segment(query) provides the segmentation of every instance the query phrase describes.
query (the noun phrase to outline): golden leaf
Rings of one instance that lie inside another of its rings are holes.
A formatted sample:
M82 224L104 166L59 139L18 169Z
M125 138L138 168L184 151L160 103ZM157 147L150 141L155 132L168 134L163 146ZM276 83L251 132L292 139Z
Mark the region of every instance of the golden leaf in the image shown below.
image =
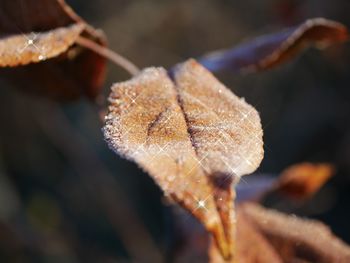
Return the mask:
M109 99L110 105L104 129L105 137L111 148L121 155L137 163L154 178L166 195L177 202L201 221L212 234L221 253L226 260L232 258L235 250L235 217L233 203L235 194L232 185L243 175L253 172L259 165L263 157L262 130L259 115L254 108L235 95L216 79L210 72L193 60L189 60L176 68L171 79L164 68L147 68L131 80L114 85Z
M301 163L289 167L282 172L281 176L278 181L276 186L276 190L292 198L298 199L302 199L307 198L317 192L334 173L336 171L332 165L325 163L316 164L308 163Z

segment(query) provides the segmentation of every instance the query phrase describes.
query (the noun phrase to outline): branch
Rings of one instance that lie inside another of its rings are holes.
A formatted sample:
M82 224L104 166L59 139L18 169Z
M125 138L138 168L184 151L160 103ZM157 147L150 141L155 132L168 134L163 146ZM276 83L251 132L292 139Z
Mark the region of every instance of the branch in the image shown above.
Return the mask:
M133 76L140 72L140 69L130 61L124 57L113 51L105 47L104 47L89 39L81 36L79 36L76 41L79 45L88 49L96 53L109 60L115 64L121 67Z

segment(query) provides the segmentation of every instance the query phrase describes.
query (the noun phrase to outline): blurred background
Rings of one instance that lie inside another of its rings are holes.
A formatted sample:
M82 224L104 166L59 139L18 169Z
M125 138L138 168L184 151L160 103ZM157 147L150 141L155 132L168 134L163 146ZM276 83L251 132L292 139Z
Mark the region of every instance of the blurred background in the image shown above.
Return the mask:
M103 139L98 113L93 105L85 98L73 103L59 104L21 92L0 79L0 262L157 262L165 252L171 236L169 229L169 212L161 192L151 179L133 163L122 159L109 150ZM331 162L337 166L337 174L313 199L293 210L295 214L323 220L340 238L350 243L350 44L346 43L323 51L309 50L300 57L279 68L256 74L240 75L228 72L217 74L220 80L233 90L236 94L243 97L260 112L264 129L265 159L256 174L266 174L276 176L287 166L304 161L321 162ZM163 66L167 68L190 57L196 57L213 50L229 47L260 35L277 31L313 17L324 17L336 20L350 27L350 2L346 0L269 0L265 1L193 0L114 0L67 0L74 10L93 25L104 30L108 38L110 48L127 57L141 68L149 66ZM108 95L112 83L128 79L128 75L122 69L109 64L108 78L103 92Z

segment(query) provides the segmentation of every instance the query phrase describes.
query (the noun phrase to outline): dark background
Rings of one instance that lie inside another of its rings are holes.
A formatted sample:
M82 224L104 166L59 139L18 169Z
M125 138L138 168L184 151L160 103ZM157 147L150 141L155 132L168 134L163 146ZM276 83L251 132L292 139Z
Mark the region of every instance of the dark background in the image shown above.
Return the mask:
M103 140L98 113L92 104L84 99L75 103L59 104L18 91L3 81L0 81L0 262L131 262L153 262L159 253L164 254L168 238L165 207L161 192L151 179L132 163L122 159L110 151ZM305 161L332 162L338 169L335 177L311 200L293 210L297 215L308 216L322 220L340 237L350 243L350 90L350 44L346 43L323 51L310 50L292 62L275 69L256 74L240 75L228 72L217 74L221 81L257 108L261 115L265 136L265 158L257 173L277 175L289 165ZM339 21L350 27L350 2L346 0L265 1L189 0L113 0L70 0L69 4L89 22L105 31L111 48L127 57L140 67L155 66L169 67L190 57L197 57L209 51L232 46L259 35L276 31L301 22L308 18L321 16ZM104 92L107 96L111 83L127 79L128 75L118 67L110 65Z

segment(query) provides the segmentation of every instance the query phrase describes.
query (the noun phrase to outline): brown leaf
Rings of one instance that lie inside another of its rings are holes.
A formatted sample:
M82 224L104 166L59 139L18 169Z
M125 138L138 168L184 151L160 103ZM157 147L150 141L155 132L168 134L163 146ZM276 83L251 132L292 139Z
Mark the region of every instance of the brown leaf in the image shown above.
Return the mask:
M343 263L350 262L350 247L333 235L329 228L320 222L312 220L302 219L292 215L286 215L276 211L266 209L256 204L251 203L247 203L239 207L239 208L259 232L263 234L266 239L270 242L282 258L284 262L307 262L328 263L332 262Z
M252 263L305 262L315 262L319 263L328 262L349 262L350 251L350 247L336 237L331 232L328 227L318 221L299 218L294 215L288 215L269 209L264 208L256 203L251 203L245 202L237 206L237 251L236 262ZM186 233L186 240L194 240L190 243L183 240L179 240L182 246L178 247L174 257L176 262L204 262L221 263L226 262L219 252L215 243L209 242L209 254L207 246L201 246L199 251L198 245L204 240L210 241L206 234L198 230L196 226L196 222L186 219L182 213L176 213L176 223L181 222L177 226L176 233ZM187 251L196 251L197 255L196 258L201 258L201 261L189 260ZM205 256L209 255L209 259Z
M8 79L25 90L58 99L75 99L84 94L91 98L95 98L98 94L104 80L105 68L105 59L91 51L75 45L79 37L83 36L105 46L105 38L100 32L95 30L74 13L70 7L62 0L49 0L27 1L15 0L11 1L0 0L0 60L1 74ZM25 67L9 68L21 65L29 65Z
M278 191L292 198L299 199L304 199L309 197L318 191L333 174L334 174L335 170L333 166L329 164L322 164L302 163L289 167L283 171L277 183L276 187Z
M121 155L136 162L152 176L168 197L172 198L199 219L212 234L224 258L229 259L234 254L235 220L233 205L234 192L231 183L238 181L240 176L253 172L260 163L263 156L262 132L259 115L254 108L232 93L203 67L192 59L177 67L171 80L164 68L147 68L131 80L114 85L109 100L111 104L104 129L105 137L111 148Z
M26 65L30 63L35 63L58 56L69 49L75 42L84 29L84 25L76 23L70 26L58 28L44 33L41 33L37 36L33 33L21 35L10 36L2 39L0 43L0 52L1 58L0 63L0 67L12 67L22 65Z
M199 59L200 63L213 72L226 69L236 71L244 70L247 71L256 71L268 69L289 61L307 48L311 46L322 49L340 42L346 41L349 37L346 27L340 23L322 18L316 18L308 20L300 25L288 29L281 32L276 33L257 38L252 41L231 49L213 52Z
M244 214L238 209L237 213L238 217L237 237L238 257L239 261L247 263L251 262L258 263L279 263L283 262L282 260L274 248L256 228Z
M238 209L237 214L237 262L252 263L281 263L283 262L281 258L274 248L269 242L250 221L243 212ZM210 262L215 263L223 263L225 262L222 258L216 247L212 243L209 249Z

